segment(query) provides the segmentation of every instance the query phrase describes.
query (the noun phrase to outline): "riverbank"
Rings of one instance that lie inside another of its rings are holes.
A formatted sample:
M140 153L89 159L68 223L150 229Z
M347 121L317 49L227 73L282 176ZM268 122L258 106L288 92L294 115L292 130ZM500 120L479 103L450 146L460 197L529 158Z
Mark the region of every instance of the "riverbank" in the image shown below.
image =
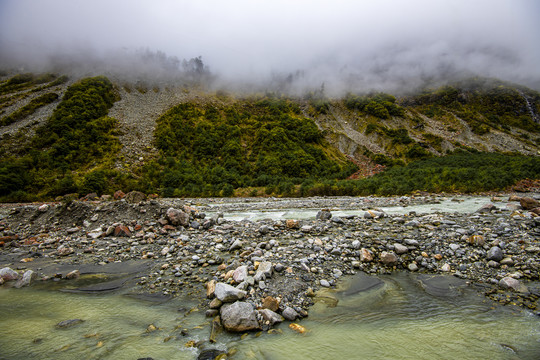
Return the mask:
M538 312L540 260L540 219L530 209L534 201L524 202L521 198L534 199L538 194L504 195L489 199L473 213L445 212L415 213L415 206L440 203L449 200L456 202L464 201L466 196L446 197L438 195L384 198L371 197L287 199L151 199L90 201L50 204L24 204L2 208L0 268L11 267L21 277L30 270L35 272L27 276L28 281L63 281L87 274L110 274L103 282L75 290L86 292L115 291L128 286L132 292L167 298L188 293L198 298L210 316L224 313L222 303L227 304L233 299L246 306L241 313L250 313L252 329L267 329L275 322L306 317L320 289L335 287L343 277L360 272L379 275L402 271L430 274L452 275L476 287L497 302L516 305ZM227 220L228 215L240 211L265 211L282 208L317 210L316 218L300 219ZM226 284L236 288L236 296L225 299L215 288L215 284ZM410 212L393 214L380 210L398 206L408 208ZM226 326L231 332L248 330L236 325ZM14 286L18 281L5 281L4 286ZM345 209L350 213L338 216Z

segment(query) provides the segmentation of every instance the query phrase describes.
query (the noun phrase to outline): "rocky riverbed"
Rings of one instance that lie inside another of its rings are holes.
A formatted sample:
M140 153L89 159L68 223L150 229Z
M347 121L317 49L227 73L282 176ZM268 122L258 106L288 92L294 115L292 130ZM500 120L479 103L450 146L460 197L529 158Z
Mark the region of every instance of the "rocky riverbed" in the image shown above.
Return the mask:
M222 327L233 332L261 329L268 330L276 323L286 320L294 321L307 315L321 289L335 287L344 276L362 272L369 274L388 274L398 271L453 275L476 287L495 302L520 306L538 312L540 257L540 218L537 214L540 196L535 193L517 195L505 194L490 198L475 213L437 212L419 215L413 211L399 215L390 215L379 209L394 206L410 206L442 202L450 197L425 194L407 197L379 198L237 199L149 199L141 193L119 194L110 197L42 204L3 204L0 210L0 282L5 286L26 287L37 281L68 281L85 274L109 274L103 282L76 290L84 292L114 291L128 286L136 293L167 297L189 293L197 297L209 317L214 317L210 341L214 339ZM260 211L280 208L317 209L317 218L249 221L229 221L224 215L239 210ZM337 216L338 210L357 210L355 215ZM302 325L291 323L293 329L302 333ZM462 201L457 195L453 200Z

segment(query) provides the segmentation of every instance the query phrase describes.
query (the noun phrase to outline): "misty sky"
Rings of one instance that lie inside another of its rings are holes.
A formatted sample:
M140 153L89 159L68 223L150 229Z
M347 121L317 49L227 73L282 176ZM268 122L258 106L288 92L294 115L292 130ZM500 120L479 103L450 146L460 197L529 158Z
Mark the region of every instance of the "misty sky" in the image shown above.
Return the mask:
M224 81L232 79L256 82L282 76L302 70L295 78L303 86L317 86L324 82L327 88L389 88L403 86L431 78L445 78L469 73L496 77L535 86L540 83L540 0L382 0L378 1L342 0L213 0L209 1L135 0L0 0L0 65L50 66L58 58L68 56L81 62L90 58L104 59L108 62L117 62L140 49L163 52L183 60L201 56L205 64Z

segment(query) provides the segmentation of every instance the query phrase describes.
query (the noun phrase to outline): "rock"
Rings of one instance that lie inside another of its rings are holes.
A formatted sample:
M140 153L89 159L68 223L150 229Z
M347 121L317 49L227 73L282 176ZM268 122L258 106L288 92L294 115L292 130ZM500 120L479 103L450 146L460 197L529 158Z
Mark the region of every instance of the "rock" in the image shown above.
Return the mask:
M499 209L493 204L489 203L484 205L475 212L478 213L489 213L493 211Z
M352 245L353 249L356 249L357 250L361 248L361 242L358 240L354 240L351 245Z
M189 222L190 218L188 214L185 212L181 210L172 208L169 208L166 213L166 218L170 224L174 226L178 226L180 225L185 227L189 226Z
M25 286L29 286L33 280L35 280L37 277L37 273L31 270L27 270L23 275L22 278L19 279L15 285L16 288L20 288Z
M283 322L284 318L284 317L269 309L264 308L266 309L258 310L258 312L263 318L266 324L272 326L277 323Z
M124 198L126 196L124 192L120 190L118 190L114 193L113 198L116 200L120 200Z
M403 254L408 252L408 248L405 246L401 244L397 243L394 244L394 249L397 254Z
M299 229L300 227L300 222L298 220L288 219L286 221L286 227L289 229Z
M71 254L74 253L74 249L70 247L61 247L57 249L57 255L60 256L66 256Z
M220 314L222 323L225 329L232 332L240 332L252 330L256 330L260 328L255 309L253 307L250 303L239 301L230 304L226 304L221 307Z
M161 251L161 253L160 251L161 256L165 256L169 253L170 249L169 247L165 246Z
M514 266L514 262L512 258L511 257L507 257L505 258L500 261L500 265Z
M316 220L326 221L327 220L331 219L332 215L329 209L323 209L319 211L318 211L316 215Z
M301 231L305 233L308 233L312 231L313 230L313 226L309 225L305 225L301 227L300 230Z
M520 204L523 209L527 210L531 210L535 208L540 207L540 202L537 200L530 197L523 197L521 198L520 199Z
M56 325L57 328L68 328L79 324L85 321L81 319L71 319L69 320L65 320L58 323Z
M290 325L289 323L289 328L293 329L292 330L302 334L306 332L308 330L305 327L295 323L291 323Z
M236 239L232 244L229 249L229 251L233 251L239 249L241 249L243 245L242 241L240 239Z
M340 224L345 224L345 222L341 217L333 216L332 216L330 220L335 223Z
M275 298L271 296L267 296L267 297L263 299L262 304L262 308L264 309L268 309L274 312L276 312L279 308L279 301Z
M475 246L482 246L485 244L485 240L483 236L481 235L471 235L471 236L467 238L467 242L472 245Z
M102 232L101 228L97 228L87 233L87 236L92 239L96 239L102 236L103 234L103 230ZM78 230L77 228L76 232ZM113 230L114 232L114 229Z
M225 302L232 302L243 299L246 295L246 292L238 289L230 285L224 283L218 282L215 287L215 295L220 301Z
M449 272L451 269L450 265L446 263L441 266L441 271L445 272Z
M289 321L293 321L297 319L299 316L299 314L292 308L288 306L283 310L282 315L285 319Z
M75 279L80 277L80 271L78 270L74 270L66 274L66 279Z
M380 261L385 265L390 265L388 266L394 265L398 263L398 259L397 255L393 252L389 252L383 251L380 255Z
M270 231L270 227L266 225L262 225L258 230L259 233L263 235L265 235L269 233Z
M449 245L450 249L453 251L455 251L459 249L460 248L459 244L455 244L453 243Z
M132 191L128 193L127 193L124 198L126 201L127 202L133 204L137 204L145 200L146 200L146 196L144 193L137 191Z
M43 213L48 211L49 209L49 205L45 204L42 205L38 207L38 211Z
M206 283L206 295L209 299L214 297L215 290L217 282L213 279Z
M504 255L501 249L497 246L492 246L488 251L486 256L487 260L491 260L499 262L500 261L504 258Z
M521 282L520 281L509 276L505 277L499 281L499 286L506 289L511 289L518 292L527 292L527 289L525 285L521 284Z
M418 271L418 266L414 263L410 263L408 266L409 271L413 272Z
M321 281L320 279L320 285L324 287L329 287L331 286L329 282L326 280L322 279Z
M80 200L84 201L88 201L97 199L98 197L97 193L89 193Z
M19 278L19 274L15 271L12 269L8 267L3 267L5 268L0 269L0 278L1 278L5 281L17 280Z
M114 230L113 235L116 237L131 237L131 232L127 226L123 225L117 225Z
M384 217L384 213L379 211L369 210L367 210L364 214L364 218L367 219L376 219Z
M237 283L241 283L241 282L245 281L248 275L248 267L244 265L245 266L241 266L234 270L233 277L232 275L233 280Z
M223 304L223 302L216 298L215 298L210 302L209 307L212 309L219 309Z
M215 349L206 349L201 351L201 352L197 358L197 360L212 360L221 359L225 359L228 357L219 357L224 354L225 356L226 352L221 350Z
M260 263L257 269L254 279L257 281L263 280L267 278L270 278L272 274L272 263L267 261L265 261Z
M373 256L370 250L369 250L365 248L361 248L360 250L360 254L359 258L361 262L369 262L373 261Z

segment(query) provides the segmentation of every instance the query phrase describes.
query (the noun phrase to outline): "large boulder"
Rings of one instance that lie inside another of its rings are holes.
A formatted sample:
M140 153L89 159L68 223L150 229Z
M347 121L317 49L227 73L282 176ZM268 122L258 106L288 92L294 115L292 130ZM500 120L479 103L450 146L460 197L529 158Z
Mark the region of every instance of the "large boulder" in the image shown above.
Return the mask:
M262 317L266 325L272 326L277 323L284 321L284 317L269 309L260 309L262 310L258 310L258 312Z
M14 270L8 267L3 267L5 268L0 269L0 278L4 280L5 281L17 280L19 278L19 274Z
M33 271L31 270L27 270L23 275L23 277L19 279L15 285L16 288L20 288L25 286L29 286L32 282L33 281L37 278L37 274Z
M223 302L232 302L237 301L242 299L246 296L246 292L238 289L230 285L221 282L216 284L214 293L216 298Z
M232 278L233 276L233 280L237 283L240 283L246 280L246 279L248 275L248 267L244 265L235 269Z
M126 202L134 204L137 204L145 200L146 200L146 196L144 193L137 191L132 191L128 193L127 193L124 198Z
M380 255L380 261L385 265L386 265L390 266L395 265L398 263L398 259L397 255L393 252L389 252L383 251Z
M510 289L515 291L518 292L526 293L528 291L527 287L518 280L513 278L509 276L505 277L499 281L499 286L506 289Z
M316 219L319 220L323 221L330 220L332 216L332 215L329 209L323 209L319 211L318 212L316 215Z
M176 226L181 225L185 227L189 225L190 216L185 212L181 210L172 208L169 208L166 213L166 217L169 222L173 225Z
M521 205L523 209L528 210L532 210L532 209L540 207L540 203L539 201L529 197L524 197L520 198L520 205Z
M234 303L223 305L220 310L220 314L223 326L227 330L233 332L242 332L252 330L256 330L260 328L257 318L257 313L252 304L245 302L238 301Z

